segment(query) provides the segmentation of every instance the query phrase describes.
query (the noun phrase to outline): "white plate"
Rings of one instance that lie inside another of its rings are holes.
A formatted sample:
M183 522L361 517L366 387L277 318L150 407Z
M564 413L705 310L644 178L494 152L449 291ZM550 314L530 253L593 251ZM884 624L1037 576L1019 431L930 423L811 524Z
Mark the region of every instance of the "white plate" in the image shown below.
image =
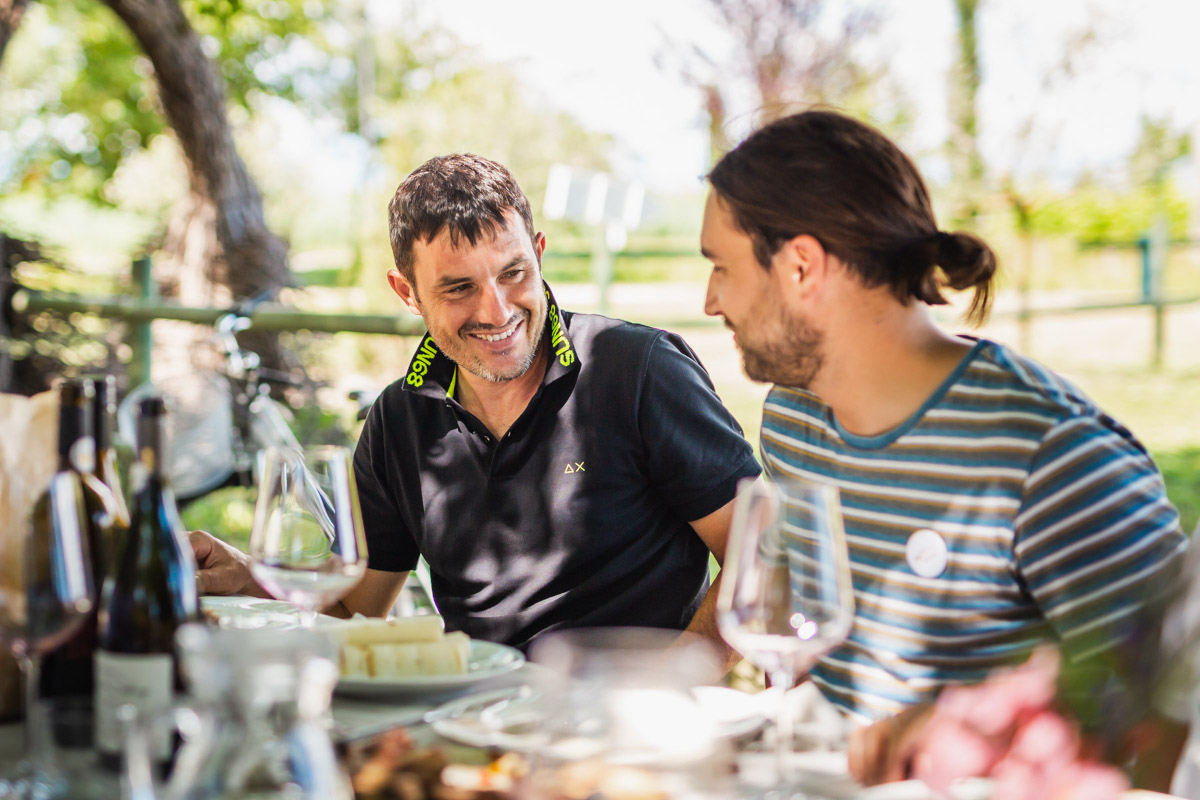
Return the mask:
M430 712L431 726L438 735L470 746L482 748L492 747L521 752L534 750L539 742L536 730L543 720L543 713L538 704L540 693L528 685L475 694L449 702Z
M473 695L447 702L430 714L433 728L440 736L475 747L491 747L517 751L530 751L537 747L539 740L536 732L542 722L545 710L540 703L540 693L527 685ZM729 688L717 686L702 686L693 688L693 694L706 715L715 722L718 735L733 738L757 731L768 720L755 696Z
M717 686L700 686L693 688L692 692L704 712L715 721L720 735L731 738L741 737L755 732L762 728L768 720L761 701L762 694L753 695L727 687Z
M514 648L505 645L479 640L471 640L466 673L428 676L412 676L389 678L357 677L344 677L339 680L335 691L344 695L374 697L383 697L401 694L448 692L517 670L524 662L524 655Z
M283 601L239 595L219 596L200 596L200 603L202 610L215 614L218 618L220 627L252 630L269 629L285 629L299 626L299 613L297 608L291 604Z
M937 795L923 781L913 780L884 784L862 790L852 796L852 800L938 800L944 797L950 800L987 800L991 794L991 780L976 778L957 781L951 786L947 795Z

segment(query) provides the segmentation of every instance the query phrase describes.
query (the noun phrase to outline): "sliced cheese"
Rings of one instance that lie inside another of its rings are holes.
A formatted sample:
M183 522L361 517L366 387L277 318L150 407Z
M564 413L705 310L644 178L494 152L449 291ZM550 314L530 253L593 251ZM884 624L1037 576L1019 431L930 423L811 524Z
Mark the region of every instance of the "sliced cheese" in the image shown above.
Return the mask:
M398 617L386 620L377 618L357 618L336 626L331 626L330 632L338 637L344 645L367 645L383 643L422 642L432 642L443 638L444 622L442 617L434 615Z

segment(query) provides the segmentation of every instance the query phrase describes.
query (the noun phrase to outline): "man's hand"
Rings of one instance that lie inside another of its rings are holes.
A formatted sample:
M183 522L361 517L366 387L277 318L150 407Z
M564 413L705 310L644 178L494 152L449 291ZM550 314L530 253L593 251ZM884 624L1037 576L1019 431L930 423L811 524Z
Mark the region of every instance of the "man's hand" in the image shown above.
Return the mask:
M908 708L895 716L854 730L849 737L848 758L850 773L858 781L866 786L887 782L904 780L909 777L910 761L915 754L933 710L933 704L923 704Z
M197 589L200 594L228 595L233 594L246 594L258 597L271 597L255 582L250 569L251 560L248 555L203 531L191 531L188 536L197 562Z

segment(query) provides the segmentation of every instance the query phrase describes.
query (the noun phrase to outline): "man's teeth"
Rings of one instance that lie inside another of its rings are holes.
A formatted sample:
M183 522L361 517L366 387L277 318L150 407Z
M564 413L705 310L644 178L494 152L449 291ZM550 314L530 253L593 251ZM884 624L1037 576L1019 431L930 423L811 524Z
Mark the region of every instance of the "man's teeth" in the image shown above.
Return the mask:
M514 327L503 333L491 335L485 334L473 334L478 337L490 342L498 341L506 339L512 336L516 330L516 325Z

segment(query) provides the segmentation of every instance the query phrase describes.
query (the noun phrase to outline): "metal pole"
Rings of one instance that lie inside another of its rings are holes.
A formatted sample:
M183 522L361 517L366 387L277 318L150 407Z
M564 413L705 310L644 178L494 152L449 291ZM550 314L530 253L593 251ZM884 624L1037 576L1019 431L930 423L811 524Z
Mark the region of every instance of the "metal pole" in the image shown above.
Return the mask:
M152 357L153 341L151 320L130 322L129 341L132 351L129 369L129 389L152 380ZM157 299L157 288L151 276L151 260L148 255L132 261L132 275L136 296L144 303L148 304Z
M610 311L609 292L613 277L613 253L609 246L607 228L602 221L596 228L593 250L592 276L599 293L598 300L599 312L604 315L608 315Z

